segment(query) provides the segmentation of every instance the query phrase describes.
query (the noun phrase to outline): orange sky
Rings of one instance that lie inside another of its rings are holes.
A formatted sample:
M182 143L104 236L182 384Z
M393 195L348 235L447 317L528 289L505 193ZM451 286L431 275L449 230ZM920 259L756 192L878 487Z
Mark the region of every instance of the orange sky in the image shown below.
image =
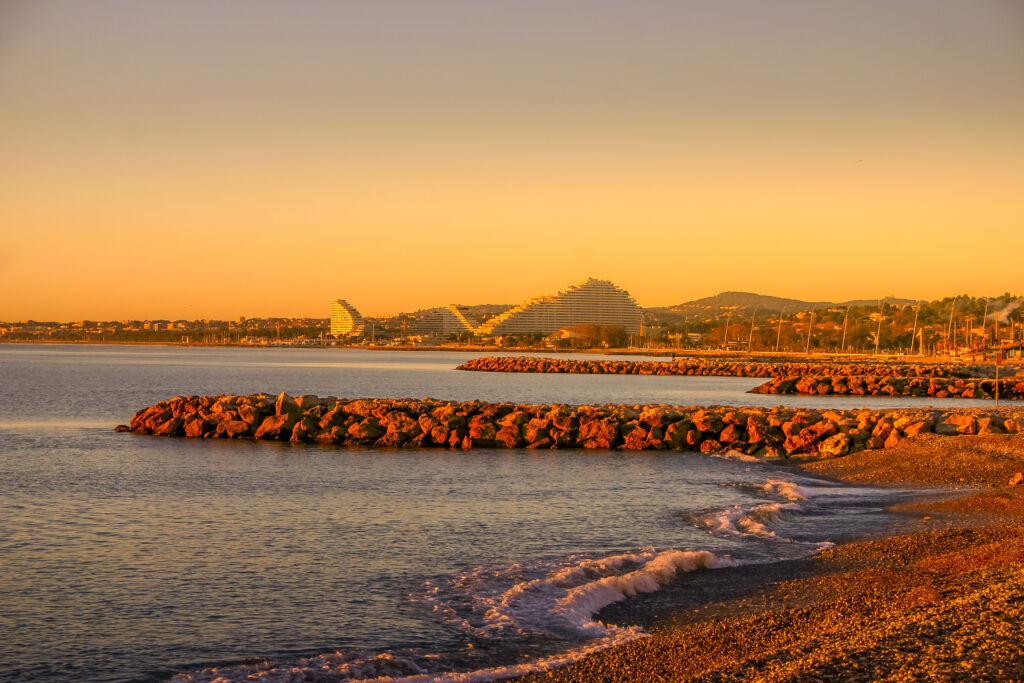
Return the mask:
M0 320L325 316L329 299L344 297L368 316L454 303L515 303L595 276L616 281L645 306L669 305L730 289L816 300L1021 292L1024 225L1024 13L1017 2L934 0L819 2L538 1L494 2L160 2L0 2Z

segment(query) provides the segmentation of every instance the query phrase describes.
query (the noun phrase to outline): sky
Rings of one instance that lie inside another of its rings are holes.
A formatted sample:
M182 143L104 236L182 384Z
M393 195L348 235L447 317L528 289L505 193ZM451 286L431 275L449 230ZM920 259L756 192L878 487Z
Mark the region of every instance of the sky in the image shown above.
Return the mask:
M1024 4L1016 0L631 0L375 0L366 2L233 0L0 0L0 321L326 316L330 299L344 298L368 316L450 304L515 303L596 277L614 281L644 306L666 306L732 289L815 301L894 296L925 300L966 293L983 297L1024 288Z

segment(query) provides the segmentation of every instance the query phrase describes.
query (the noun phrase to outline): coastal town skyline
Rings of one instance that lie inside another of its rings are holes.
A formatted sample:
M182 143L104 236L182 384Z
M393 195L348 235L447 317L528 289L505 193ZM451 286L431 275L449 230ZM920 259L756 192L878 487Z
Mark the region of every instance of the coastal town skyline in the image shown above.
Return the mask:
M240 12L228 3L51 0L0 4L3 44L0 62L0 189L5 229L0 253L0 319L96 319L322 315L324 298L345 297L372 316L454 302L513 302L594 275L620 283L647 306L665 306L729 289L840 301L865 295L937 298L955 291L993 295L1018 288L1019 273L999 261L1022 243L1024 167L1024 21L1015 2L742 2L540 3L416 2L287 4L256 0Z
M996 305L991 312L994 316L1000 308L1005 309L1004 317L1015 314L1022 304L1022 295L1009 290L984 296L974 292L947 293L934 298L910 298L890 294L873 297L857 297L846 300L830 301L822 298L802 299L778 296L774 293L765 293L728 290L693 299L665 305L647 305L637 302L643 311L680 310L708 304L707 308L716 310L723 315L731 309L742 311L749 316L751 310L764 316L779 314L785 315L822 308L834 307L867 306L874 302L903 307L949 300L987 300ZM321 296L319 309L310 313L279 311L271 314L255 315L248 312L241 313L236 309L225 315L172 316L150 311L141 315L119 316L89 316L49 317L37 315L17 317L0 315L0 323L43 321L71 324L94 321L117 321L127 323L166 322L244 322L248 320L329 320L334 310L337 299L327 300ZM564 282L561 288L545 292L534 291L531 296L519 295L515 302L475 301L429 302L425 306L400 305L397 310L380 313L365 312L361 306L354 305L355 312L368 319L381 320L452 307L477 308L488 311L480 320L485 320L505 310L548 296L553 296L575 288L579 283L567 286Z

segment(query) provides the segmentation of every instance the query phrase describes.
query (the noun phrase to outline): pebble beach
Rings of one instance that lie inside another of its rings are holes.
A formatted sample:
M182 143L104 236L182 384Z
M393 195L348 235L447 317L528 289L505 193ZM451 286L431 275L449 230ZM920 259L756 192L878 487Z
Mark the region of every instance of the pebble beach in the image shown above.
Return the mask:
M542 681L1024 681L1024 539L1024 490L1008 484L1024 466L1024 435L986 435L943 437L924 434L882 451L865 451L842 458L805 461L798 466L812 473L852 483L921 488L940 493L897 510L906 520L901 536L848 542L806 559L685 576L667 589L611 608L599 616L614 623L642 625L652 636L555 671L522 679L531 683Z

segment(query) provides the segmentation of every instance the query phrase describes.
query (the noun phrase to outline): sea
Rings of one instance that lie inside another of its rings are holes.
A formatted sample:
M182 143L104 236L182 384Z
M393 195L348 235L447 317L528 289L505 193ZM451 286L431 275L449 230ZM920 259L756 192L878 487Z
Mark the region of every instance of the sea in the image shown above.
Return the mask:
M559 666L605 648L646 636L639 626L601 621L601 608L717 568L806 557L845 539L883 533L895 522L887 507L911 492L846 486L732 453L714 456L693 453L494 450L352 450L309 444L159 438L112 431L143 407L177 395L271 393L580 404L589 403L867 407L920 406L911 398L773 396L744 393L762 381L756 378L476 373L454 369L477 353L373 351L348 349L0 344L0 681L493 681ZM975 405L966 400L933 400L935 406Z

